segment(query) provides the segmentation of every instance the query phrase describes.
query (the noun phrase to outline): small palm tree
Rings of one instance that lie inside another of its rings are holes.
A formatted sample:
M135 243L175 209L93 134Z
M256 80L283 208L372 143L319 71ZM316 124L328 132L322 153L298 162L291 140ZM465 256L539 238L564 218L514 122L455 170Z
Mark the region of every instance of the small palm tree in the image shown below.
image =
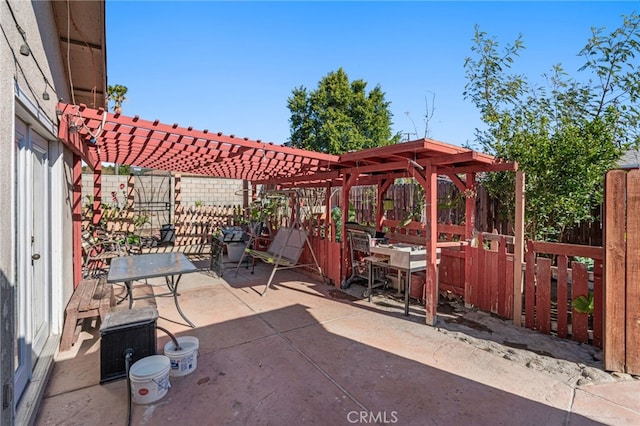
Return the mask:
M118 114L122 114L122 104L126 99L126 95L128 88L122 85L117 84L113 86L109 85L107 89L107 97L108 101L114 101L114 106L113 111Z
M122 104L126 99L126 94L128 90L127 86L117 84L113 86L109 85L107 88L107 101L114 101L114 106L113 111L117 114L122 114ZM114 165L116 175L119 175L121 171L119 166L116 162Z

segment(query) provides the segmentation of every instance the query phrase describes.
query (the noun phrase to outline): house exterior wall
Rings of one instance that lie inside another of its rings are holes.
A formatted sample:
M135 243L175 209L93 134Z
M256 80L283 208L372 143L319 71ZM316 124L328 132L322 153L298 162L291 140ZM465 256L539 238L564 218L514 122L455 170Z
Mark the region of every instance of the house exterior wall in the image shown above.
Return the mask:
M13 160L14 156L13 135L13 83L10 75L3 72L0 81L0 150L5 154L0 156L0 205L5 206L0 212L0 235L3 241L0 247L0 322L8 327L0 327L0 380L0 384L4 398L6 392L13 388L13 329L14 325L13 294L15 283L15 256L14 251L15 241L14 200L15 194L13 188L14 177ZM0 44L0 70L13 69L9 47L4 39ZM13 406L1 407L0 418L0 424L12 424L13 418ZM0 6L0 25L4 28L9 24L7 7L3 2Z
M35 415L55 349L63 318L63 309L72 291L71 220L70 169L73 157L57 140L57 128L56 105L58 98L69 99L69 92L57 35L57 28L49 2L10 1L0 3L0 24L3 34L0 38L0 153L0 238L0 318L0 387L3 401L12 401L14 397L14 331L16 323L14 319L16 292L26 274L23 266L31 263L18 258L26 256L26 251L18 252L18 247L28 247L24 242L26 236L18 227L19 204L22 188L28 186L28 173L18 177L18 160L29 157L17 148L15 141L16 117L27 124L31 132L36 132L48 141L47 198L50 202L49 211L41 213L48 216L48 224L51 231L45 253L49 267L50 291L49 307L50 336L17 408L12 404L0 406L0 424L29 424ZM20 48L26 42L31 50L28 56L21 55ZM50 99L42 99L45 86ZM24 32L24 38L18 29L18 25Z

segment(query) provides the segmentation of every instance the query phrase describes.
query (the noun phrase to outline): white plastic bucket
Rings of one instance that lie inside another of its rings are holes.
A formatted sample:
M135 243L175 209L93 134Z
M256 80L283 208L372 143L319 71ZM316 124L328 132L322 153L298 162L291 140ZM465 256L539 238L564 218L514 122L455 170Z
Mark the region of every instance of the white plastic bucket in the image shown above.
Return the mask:
M171 340L164 345L164 353L170 360L171 367L169 375L174 376L184 376L189 374L195 370L197 366L197 359L199 344L198 338L193 336L183 336L176 339L181 349L176 349L173 340Z
M135 362L131 367L129 372L129 376L131 384L131 391L132 401L137 404L147 404L152 403L164 397L170 386L169 378L170 362L169 358L163 355L153 355L141 359Z

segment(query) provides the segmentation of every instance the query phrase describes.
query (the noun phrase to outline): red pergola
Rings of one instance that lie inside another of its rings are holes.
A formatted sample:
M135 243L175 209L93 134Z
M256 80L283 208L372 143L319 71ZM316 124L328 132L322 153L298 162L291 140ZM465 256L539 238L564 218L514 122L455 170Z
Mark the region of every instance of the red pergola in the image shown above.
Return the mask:
M59 103L59 138L77 155L74 177L79 183L82 159L96 172L94 183L99 188L101 163L108 162L170 171L248 180L253 184L274 184L284 188L294 186L341 187L343 199L348 199L350 189L356 185L378 185L378 206L382 206L382 196L396 178L415 178L424 188L426 208L426 231L425 245L427 249L426 322L433 325L436 319L437 295L436 245L437 237L437 175L447 175L461 191L475 192L477 173L517 170L517 165L468 149L429 139L425 139L348 153L339 156L282 146L216 132L160 123L86 107ZM465 238L471 238L475 224L475 199L467 198L466 207ZM100 197L99 191L94 199L94 206L99 209ZM343 217L347 217L348 203L343 203ZM80 214L80 202L78 194L76 214ZM378 225L382 224L382 212L378 212ZM79 243L79 219L76 237Z

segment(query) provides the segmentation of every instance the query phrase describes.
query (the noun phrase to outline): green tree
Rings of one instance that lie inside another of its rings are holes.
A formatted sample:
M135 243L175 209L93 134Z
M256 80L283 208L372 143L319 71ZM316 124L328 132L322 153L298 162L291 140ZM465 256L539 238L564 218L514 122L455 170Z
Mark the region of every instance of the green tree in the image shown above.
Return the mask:
M625 18L621 27L608 34L602 29L592 29L593 35L579 55L585 59L585 64L578 71L587 77L579 81L569 77L560 65L553 66L550 74L543 75L543 84L531 84L525 76L508 72L524 45L521 36L501 50L497 41L476 27L471 56L465 62L467 80L464 96L478 106L486 129L476 129L476 139L485 151L510 161L516 161L527 176L526 233L533 238L562 241L566 231L584 221L593 220L592 212L603 200L603 177L606 171L613 167L624 151L640 142L638 98L640 91L640 80L635 69L640 48L640 19L637 14ZM490 194L500 200L506 214L513 212L513 173L493 173L486 176L484 182Z
M393 135L391 130L392 118L389 106L379 85L367 94L366 89L367 83L362 80L349 81L347 75L341 67L338 71L330 73L320 81L316 90L309 92L304 86L294 89L288 101L288 107L291 112L290 123L291 135L290 142L292 146L326 153L339 154L351 151L393 144L400 141L400 134Z

